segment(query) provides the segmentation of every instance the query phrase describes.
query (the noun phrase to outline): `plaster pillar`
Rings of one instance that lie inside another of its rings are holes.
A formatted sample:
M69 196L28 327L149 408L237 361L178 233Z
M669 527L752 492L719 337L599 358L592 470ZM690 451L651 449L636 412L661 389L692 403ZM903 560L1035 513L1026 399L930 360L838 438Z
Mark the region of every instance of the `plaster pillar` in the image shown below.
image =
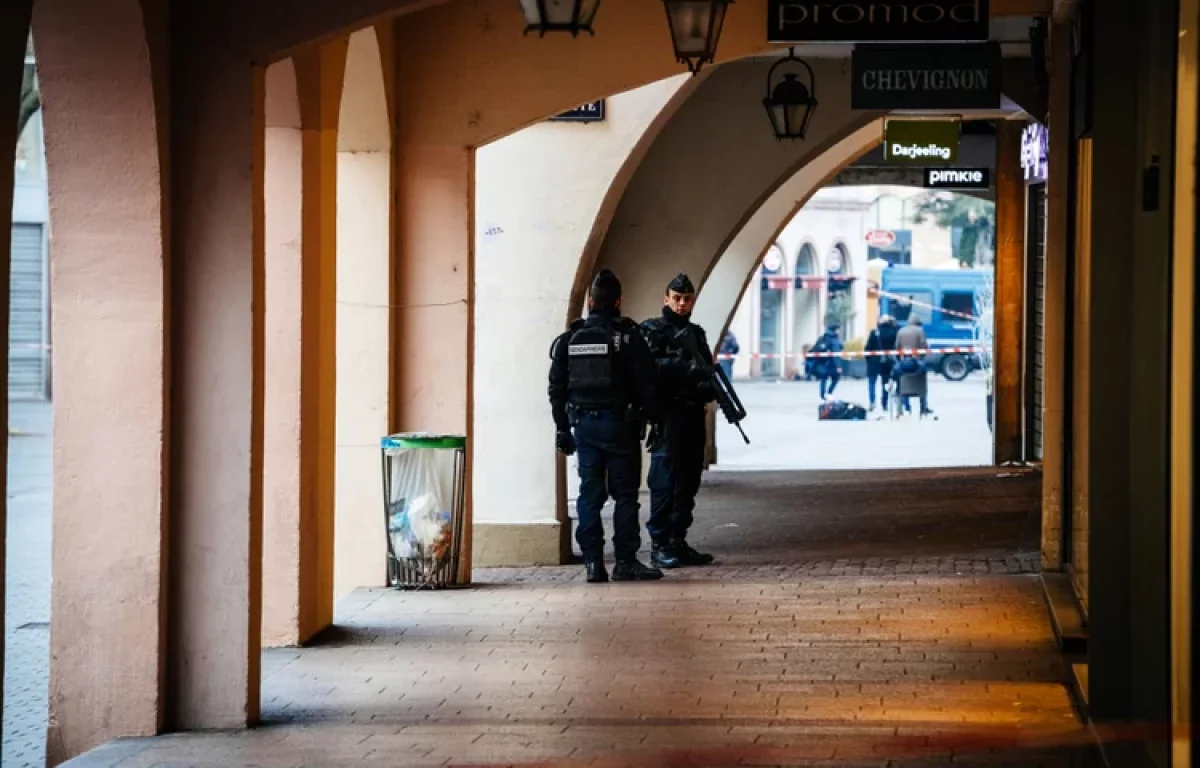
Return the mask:
M339 112L337 159L337 354L335 549L335 598L359 587L375 587L387 584L386 543L381 503L380 438L388 432L390 342L391 196L391 121L379 40L390 41L390 28L366 28L351 35Z
M265 277L263 215L264 73L238 54L238 39L220 24L219 15L172 7L171 181L174 272L172 283L172 400L170 518L170 663L168 671L168 728L182 730L243 727L258 721L260 690Z
M994 384L994 462L998 464L1023 461L1022 397L1023 345L1025 250L1024 244L1025 216L1025 190L1020 163L1020 139L1025 122L1005 120L998 123L996 138L997 155L996 162L997 189L996 194L996 247L994 289L994 346L993 350Z
M337 127L347 43L343 40L305 50L295 56L303 133L303 196L301 279L301 514L299 628L300 642L305 642L333 622L333 612L336 386Z
M395 258L392 284L393 336L396 355L391 374L393 432L423 431L467 436L465 528L459 576L466 583L471 574L473 435L472 427L474 264L474 147L453 142L442 127L428 119L427 101L436 97L426 90L436 82L437 62L429 52L420 25L396 24L398 136L394 148L396 169Z
M18 101L21 87L23 65L33 0L15 0L4 4L0 9L0 104L16 105ZM5 553L7 501L7 471L0 481L0 526L0 702L3 702L5 614L5 589L6 557ZM13 165L0 163L0 221L5 222L3 231L10 232L14 182ZM11 239L3 236L0 240L0 312L7 318L9 309L10 258ZM0 121L0 156L14 157L17 139L15 120ZM8 426L8 405L6 396L0 406L0 418ZM0 465L7 467L7 438L0 450ZM8 345L8 323L4 322L0 337L6 350ZM7 392L7 365L0 379Z
M1071 363L1067 356L1068 263L1070 258L1071 180L1071 27L1069 23L1055 22L1050 31L1049 163L1047 184L1046 241L1043 288L1043 418L1042 533L1041 555L1043 571L1055 571L1063 568L1064 488L1066 483L1065 396L1066 373Z
M337 121L346 48L344 41L300 51L290 60L271 66L267 74L266 175L264 181L267 288L266 440L264 518L264 642L274 645L302 644L332 623L334 548L335 297L337 162Z
M292 646L300 643L301 524L302 495L301 490L301 268L303 233L303 165L304 145L294 61L290 58L271 65L266 71L265 98L264 219L265 261L265 325L263 619L263 645L268 646Z
M167 33L135 0L99 4L72 0L39 0L35 20L50 189L50 255L54 385L53 461L54 484L49 706L46 761L53 765L118 736L150 736L162 725L165 645L165 520L167 445L167 247L164 224L162 93L154 87Z

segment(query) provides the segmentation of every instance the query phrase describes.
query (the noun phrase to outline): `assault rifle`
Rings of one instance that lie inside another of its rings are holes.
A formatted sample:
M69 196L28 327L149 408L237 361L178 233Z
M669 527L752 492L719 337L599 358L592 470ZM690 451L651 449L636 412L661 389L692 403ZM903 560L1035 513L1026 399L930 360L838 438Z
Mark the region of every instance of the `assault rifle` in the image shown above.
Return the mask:
M739 423L747 417L747 411L737 395L723 368L718 365L708 365L698 349L695 336L685 328L676 332L675 339L692 360L694 364L708 376L710 385L714 388L718 405L727 421L738 430L746 444L751 443Z

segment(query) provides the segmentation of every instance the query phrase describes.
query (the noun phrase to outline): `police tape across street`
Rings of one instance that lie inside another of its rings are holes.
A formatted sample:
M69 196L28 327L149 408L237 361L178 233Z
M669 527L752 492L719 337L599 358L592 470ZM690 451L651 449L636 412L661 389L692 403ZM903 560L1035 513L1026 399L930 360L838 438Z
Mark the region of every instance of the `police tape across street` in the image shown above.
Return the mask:
M719 354L715 357L720 360L732 360L742 356L753 359L781 359L801 357L812 358L842 358L849 359L863 357L905 356L926 355L933 353L942 354L966 354L984 352L987 348L980 346L961 346L955 347L930 348L915 350L911 349L901 350L822 352L790 353L769 353Z

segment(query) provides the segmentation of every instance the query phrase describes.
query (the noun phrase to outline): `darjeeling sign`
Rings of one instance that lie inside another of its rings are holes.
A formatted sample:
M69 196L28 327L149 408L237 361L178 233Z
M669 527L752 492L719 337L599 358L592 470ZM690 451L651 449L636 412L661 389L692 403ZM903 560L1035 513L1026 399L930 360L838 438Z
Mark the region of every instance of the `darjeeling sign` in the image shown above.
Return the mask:
M913 165L952 165L957 160L960 134L960 122L956 120L929 121L915 120L887 120L884 129L884 159L888 162Z
M993 109L1001 106L1001 53L999 43L973 44L948 44L924 46L898 45L858 45L852 53L852 80L851 109Z
M989 13L988 0L768 0L767 40L773 43L907 41L966 41L987 40L989 35Z

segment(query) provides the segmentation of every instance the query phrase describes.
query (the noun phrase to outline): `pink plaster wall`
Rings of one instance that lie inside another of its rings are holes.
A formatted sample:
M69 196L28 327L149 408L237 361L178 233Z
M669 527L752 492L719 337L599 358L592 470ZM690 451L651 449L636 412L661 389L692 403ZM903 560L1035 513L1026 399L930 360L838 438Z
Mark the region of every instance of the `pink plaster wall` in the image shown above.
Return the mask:
M263 597L263 644L269 646L297 645L299 638L301 485L300 481L301 265L303 180L303 146L295 69L290 58L268 67L266 75L265 176L264 180L266 305L265 330Z
M235 53L228 53L221 32L202 18L176 18L174 30L187 32L172 41L176 50L172 97L172 217L175 276L173 287L173 403L172 418L170 727L185 729L237 727L257 721L260 665L263 391L263 253L254 236L259 201L253 191L261 173L262 128L254 123L261 114L261 82Z
M162 717L161 647L164 617L163 592L164 467L166 446L165 247L162 184L154 80L141 5L134 0L98 4L73 0L40 0L35 17L47 160L50 179L50 256L55 410L53 442L54 499L50 706L47 752L52 763L118 736L155 733Z

